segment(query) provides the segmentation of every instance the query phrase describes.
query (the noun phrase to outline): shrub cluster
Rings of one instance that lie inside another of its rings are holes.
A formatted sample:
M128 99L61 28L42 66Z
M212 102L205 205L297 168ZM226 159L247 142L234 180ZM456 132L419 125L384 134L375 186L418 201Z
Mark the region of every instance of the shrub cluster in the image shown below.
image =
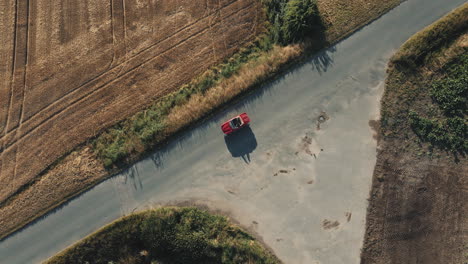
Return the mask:
M455 151L468 152L468 120L467 116L468 108L468 54L466 53L461 56L447 65L444 69L445 73L443 78L434 82L430 91L430 93L435 103L439 106L443 113L443 117L431 119L422 117L414 111L410 112L410 121L414 132L422 139L444 149Z
M125 217L109 225L75 245L49 260L48 263L106 263L124 263L128 264L139 263L280 263L277 259L261 246L254 238L237 227L230 224L226 218L221 216L211 215L203 211L193 208L162 208Z
M267 10L267 16L271 26L270 31L270 35L273 42L285 45L303 40L306 37L311 35L318 30L322 30L322 25L316 2L316 0L263 0Z
M422 139L440 148L455 151L468 152L468 142L467 137L468 125L466 119L458 117L454 117L444 120L430 119L419 116L417 113L412 111L410 114L410 123L415 133Z
M430 92L433 99L439 105L446 115L451 116L462 116L467 114L468 110L468 54L464 54L449 64L446 70L447 72L447 78L435 81Z

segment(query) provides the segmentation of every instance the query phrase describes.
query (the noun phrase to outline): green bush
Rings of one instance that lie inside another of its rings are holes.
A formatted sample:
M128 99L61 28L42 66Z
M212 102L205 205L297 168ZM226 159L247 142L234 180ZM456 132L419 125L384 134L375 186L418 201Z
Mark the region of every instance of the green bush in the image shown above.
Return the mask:
M448 79L438 82L434 83L433 87L431 90L431 95L434 99L439 105L443 111L450 115L462 115L467 112L468 101L467 97L468 93L468 77L465 77L459 80L452 79Z
M452 151L458 151L466 153L468 152L468 136L467 138L468 125L466 119L459 117L453 117L445 120L429 119L421 117L415 112L410 112L410 123L413 130L423 141L429 142L435 146Z
M319 14L315 0L290 0L287 4L285 8L284 17L284 21L282 26L282 30L283 43L289 43L296 42L301 40L305 37L313 33L315 29L317 29L320 24L320 18Z
M437 81L435 81L430 92L433 98L444 112L449 115L455 115L462 116L467 114L468 108L468 54L465 54L458 59L450 64L447 70L447 77Z
M285 45L299 41L319 30L322 30L322 22L317 7L316 0L262 0L267 10L267 17L271 25L270 32L270 39L275 43L279 43Z

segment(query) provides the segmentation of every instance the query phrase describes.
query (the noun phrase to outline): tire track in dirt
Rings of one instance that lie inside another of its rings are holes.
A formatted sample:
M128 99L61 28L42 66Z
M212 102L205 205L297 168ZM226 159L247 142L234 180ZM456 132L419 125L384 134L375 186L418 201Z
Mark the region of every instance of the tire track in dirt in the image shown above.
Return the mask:
M10 10L13 11L11 17L13 18L11 22L13 22L9 28L8 17L9 19L8 13L1 18L5 20L0 20L1 30L0 35L6 32L4 40L0 45L5 45L1 48L7 49L8 42L8 33L11 33L11 37L12 51L5 53L5 57L3 57L4 51L0 52L0 56L6 62L5 67L3 72L3 66L0 73L0 77L5 80L6 83L0 84L0 154L2 151L2 143L1 139L3 135L7 133L6 126L8 119L8 115L10 106L12 85L14 74L16 51L16 37L17 15L17 1L15 1L12 6L10 4ZM8 54L10 59L12 60L8 62ZM7 62L11 63L8 67ZM13 32L9 32L10 29Z
M36 157L42 160L41 164L37 164L29 166L25 166L28 168L21 168L24 170L21 179L16 180L18 184L16 189L20 188L25 185L32 180L34 180L34 178L29 179L28 177L31 177L31 174L36 174L48 167L53 158L52 157L56 157L57 154L52 153L54 152L49 153L50 146L47 146L45 149L33 151L29 153L24 153L23 161L18 163L24 164L26 160L30 160ZM158 58L158 59L166 53L178 47L188 41L191 41L199 35L206 32L208 30L208 26L204 26L206 27L201 29L198 28L192 29L189 35L167 48L162 51L157 53L157 56L149 56L148 55L149 59L141 63L140 61L134 61L139 63L135 65L129 65L133 67L131 67L123 74L118 78L121 79L131 73L138 69L142 66ZM50 134L57 134L57 127L53 128L53 124L49 122L48 124L52 125L52 127L48 126L40 130L38 136L37 133L34 135L28 134L27 138L15 142L19 142L25 146L29 146L33 148L39 143L36 139L36 143L30 141L33 140L33 135L37 138L41 138L44 136L40 136L43 134L50 138ZM230 11L229 17L233 17L234 15L247 16L249 12L242 12L247 9L252 7L252 2L247 5L243 4L241 7ZM74 116L73 112L82 112L80 109L80 111L75 107L70 107L64 110L73 109L68 112ZM114 79L108 84L103 84L102 88L106 88L113 87L108 85L109 84L113 84L119 80ZM153 93L152 96L158 96L158 94L164 93L168 88L157 91L157 93ZM220 33L223 29L221 27L217 29ZM99 100L100 96L97 96L94 101ZM173 89L173 88L169 83L169 89ZM3 194L9 197L9 194L5 193ZM207 55L200 54L202 57ZM94 91L93 94L97 92L99 91ZM86 135L92 132L87 132ZM38 167L40 168L34 168L34 166ZM54 143L55 145L60 143ZM56 152L58 150L53 150ZM42 153L37 153L39 151ZM250 32L250 28L248 31ZM75 142L75 140L71 142ZM4 196L2 199L6 197ZM135 75L138 76L139 74ZM63 152L63 146L62 149Z
M15 191L14 183L16 166L17 152L18 147L14 146L7 151L5 151L1 154L3 154L1 158L1 165L2 163L0 178L0 186L2 190L2 193L14 193ZM0 199L0 205L3 205L3 201L4 200ZM13 166L6 166L10 164L13 164ZM1 179L6 178L3 180ZM5 177L2 176L5 175Z
M219 12L221 21L224 25L225 21L223 17L221 5L222 5L221 0L218 0ZM226 50L228 49L226 41L226 32L224 31L222 32L224 48Z
M27 53L29 9L29 0L24 1L18 1L16 32L15 62L12 86L11 97L8 118L6 126L6 132L8 133L19 126L21 114L23 106L24 88L26 75Z
M126 36L125 29L125 0L111 0L111 17L112 29L114 52L114 56L111 63L109 64L109 68L106 72L122 64L126 57L127 53L125 40Z
M3 134L7 132L6 125L8 121L8 114L10 110L10 103L12 99L12 86L14 74L16 55L17 18L18 0L16 0L10 8L9 10L13 11L11 17L12 19L10 28L11 32L8 32L8 20L7 22L8 16L3 16L2 27L0 33L7 32L5 35L11 34L11 44L12 50L10 54L11 62L10 60L11 65L5 64L5 72L0 72L5 75L1 77L8 78L8 82L4 82L4 86L0 87L0 102L3 105L0 105L1 109L0 116L0 134ZM0 176L2 175L2 171L4 162L4 142L0 136ZM8 182L4 185L0 186L2 189L7 188ZM1 101L2 98L5 98L5 102ZM6 42L8 42L8 37L6 37ZM6 45L8 43L2 43L2 45ZM5 62L7 62L7 59L5 55Z
M115 71L117 67L124 67L131 60L137 60L141 57L146 57L145 54L149 52L163 42L176 37L176 35L204 20L214 14L210 13L204 17L200 18L178 30L177 30L172 34L163 38L132 56L106 71L85 82L81 85L65 93L60 100L56 100L51 104L42 109L35 114L23 121L24 126L28 127L21 132L21 134L26 134L31 132L38 126L42 124L50 118L59 113L59 110L64 110L63 108L81 99L81 96L79 99L74 98L75 93L79 92L78 90L97 81L101 78L105 78L107 77L111 79L116 75L115 72L118 74L124 70L120 69ZM226 9L238 1L231 1L222 7ZM7 138L9 134L14 132L9 130L5 135L0 138ZM34 118L42 115L49 116L42 118ZM72 102L63 103L61 102L69 99ZM47 118L46 120L34 120L37 119L44 119ZM105 76L107 75L114 75L112 76Z
M126 70L118 69L117 66L112 69L113 72L105 72L110 74L106 76L109 81L105 80L103 84L97 84L92 81L87 86L89 92L80 97L74 98L74 100L65 107L56 107L61 110L55 111L52 115L40 121L38 124L32 125L28 123L23 123L23 127L19 137L13 139L8 137L12 132L4 136L6 144L4 145L6 150L29 134L34 132L46 123L69 108L85 100L103 88L116 82L137 69L156 58L162 56L169 51L176 48L184 42L200 34L213 27L213 25L209 25L179 41L174 45L149 58L138 64ZM132 60L128 60L118 65L124 67L134 62L140 62L141 58L148 57L140 53L138 54L142 56L134 56ZM242 11L251 7L254 4L250 3L250 4L226 16L227 18L237 14ZM118 76L114 76L120 72L125 72ZM53 103L55 104L59 104L61 100ZM92 89L95 85L100 85L96 88ZM219 20L216 24L222 23ZM93 81L99 82L99 79ZM210 15L205 18L208 19ZM155 47L157 44L151 46ZM172 37L177 38L174 35ZM168 41L168 38L164 39ZM147 52L151 52L148 49Z
M101 1L91 0L75 1L71 0L57 1L37 0L31 1L30 12L30 32L27 80L25 95L24 116L22 124L33 115L55 101L60 99L73 88L92 78L106 71L109 67L113 57L112 40L112 33L110 1Z
M22 96L22 100L20 112L20 116L18 124L18 127L20 127L22 123L22 121L24 117L25 94L25 92L27 84L27 73L28 67L27 69L29 58L29 46L30 34L29 30L30 20L30 7L29 0L27 0L27 8L26 15L27 13L26 26L27 24L26 30L25 51L25 56L24 60L25 60L24 68L23 83Z
M25 42L25 46L24 51L25 49L24 60L24 71L22 79L23 82L21 91L21 102L19 116L19 120L17 126L17 131L21 130L22 121L24 113L25 98L25 94L27 78L28 53L29 43L29 36L30 14L30 0L26 0L26 13L27 19L26 17ZM21 150L19 145L16 150L15 161L14 171L12 176L11 185L11 189L15 192L14 180L16 177L18 166L18 154ZM16 138L17 133L15 133Z
M14 53L12 78L10 96L5 132L7 133L20 125L24 102L24 92L26 81L26 72L28 52L29 11L29 0L25 1L17 0L15 9L16 13L15 16ZM14 180L16 176L18 145L13 150L14 154L12 156L8 156L8 147L5 140L2 144L2 153L1 151L2 166L0 172L0 179L3 175L7 175L6 185L8 185L1 189L9 189L9 193L14 187ZM14 166L6 167L6 174L3 165L8 164L6 161L10 161L14 159ZM10 137L16 137L16 129L10 135ZM4 139L7 139L6 135Z
M12 99L13 101L13 82L15 75L16 62L17 54L16 52L17 48L17 41L18 13L18 1L20 0L16 0L15 3L15 13L13 37L13 50L12 57L13 55L11 74L10 89L9 94L8 105L6 109L6 117L4 131L4 135L0 137L0 141L1 140L8 134L8 128L7 130L9 119L9 115ZM1 142L2 147L2 151L4 148L4 142ZM0 175L1 177L1 172Z

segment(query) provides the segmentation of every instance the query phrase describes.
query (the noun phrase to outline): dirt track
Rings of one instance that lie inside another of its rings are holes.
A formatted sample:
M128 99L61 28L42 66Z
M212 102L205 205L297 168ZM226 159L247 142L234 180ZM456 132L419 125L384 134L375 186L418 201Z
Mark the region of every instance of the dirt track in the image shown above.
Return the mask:
M78 1L17 1L0 6L7 12L1 16L0 31L1 40L0 55L2 62L0 68L0 203L4 202L23 186L29 183L55 160L104 128L140 110L160 96L177 88L236 50L255 35L260 14L260 3L252 0L165 1L115 0L105 2L92 0Z

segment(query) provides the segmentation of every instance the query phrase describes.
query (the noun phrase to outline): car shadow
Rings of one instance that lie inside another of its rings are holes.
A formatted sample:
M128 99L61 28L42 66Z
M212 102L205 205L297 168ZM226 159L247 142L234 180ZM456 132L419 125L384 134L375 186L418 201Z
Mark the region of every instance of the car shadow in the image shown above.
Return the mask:
M254 134L250 126L247 126L224 137L227 148L233 157L241 157L247 164L250 163L250 154L255 150L257 146L257 142Z

